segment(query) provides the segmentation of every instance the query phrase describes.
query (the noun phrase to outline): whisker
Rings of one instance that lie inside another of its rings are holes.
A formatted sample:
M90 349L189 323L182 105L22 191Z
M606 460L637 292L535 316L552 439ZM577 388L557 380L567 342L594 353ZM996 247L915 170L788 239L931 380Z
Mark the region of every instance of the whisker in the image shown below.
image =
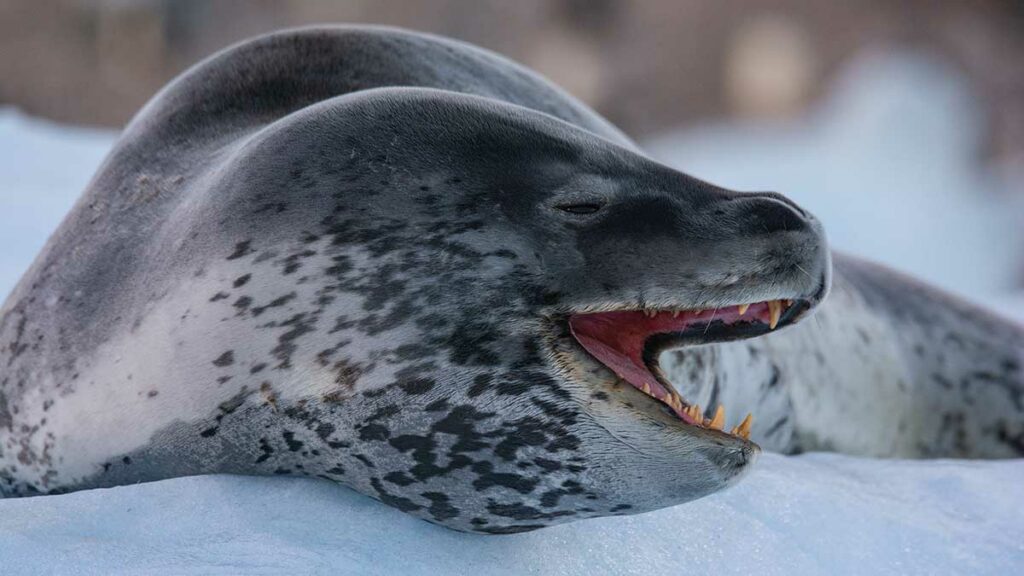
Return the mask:
M716 306L713 311L711 316L706 326L704 331L704 335L706 335L710 327L711 322L714 320L715 314L717 314L719 308L720 307Z

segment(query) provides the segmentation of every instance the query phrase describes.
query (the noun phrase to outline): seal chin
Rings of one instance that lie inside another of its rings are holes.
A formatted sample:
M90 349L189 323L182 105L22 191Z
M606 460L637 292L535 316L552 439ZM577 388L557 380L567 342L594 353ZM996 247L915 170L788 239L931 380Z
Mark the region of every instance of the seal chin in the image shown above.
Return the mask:
M739 304L709 309L617 309L569 314L566 320L569 332L582 349L581 354L587 354L628 384L660 403L662 409L672 415L683 425L714 433L718 432L756 448L749 440L753 416L749 414L729 431L725 431L725 408L721 405L708 417L699 405L690 403L677 392L658 366L658 354L665 349L756 337L796 322L814 307L814 300L792 299Z

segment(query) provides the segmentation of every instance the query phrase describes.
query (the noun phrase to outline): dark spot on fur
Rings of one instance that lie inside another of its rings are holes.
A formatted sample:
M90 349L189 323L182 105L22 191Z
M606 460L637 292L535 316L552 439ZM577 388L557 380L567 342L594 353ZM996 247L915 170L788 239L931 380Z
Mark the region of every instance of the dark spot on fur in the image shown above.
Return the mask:
M449 497L445 494L438 492L425 492L420 495L432 502L428 511L434 519L440 522L459 516L459 510L449 503Z
M378 495L379 500L384 503L405 512L410 512L422 509L424 507L419 505L407 498L392 495L387 492L378 478L371 478L371 485Z
M383 441L388 439L390 435L390 432L387 427L379 424L369 424L359 429L359 436L361 440L368 441Z
M295 439L295 436L293 432L288 430L284 430L282 434L283 439L284 439L287 446L290 451L295 452L301 450L304 445L304 443Z
M220 367L226 367L231 365L234 363L234 359L233 350L228 350L222 354L212 362L215 366Z
M274 452L273 448L270 445L266 438L260 438L259 443L259 447L261 454L254 463L261 463L267 460Z
M229 260L234 260L255 252L251 247L251 240L246 240L236 244L234 250L226 259Z
M483 373L474 377L474 382L466 394L471 398L474 398L480 395L488 388L489 388L492 380L492 375L489 373Z
M435 381L428 378L415 378L398 384L409 395L420 395L428 392L435 386Z
M402 487L413 484L415 480L411 478L403 472L390 472L384 476L384 480Z
M273 308L285 306L287 303L296 298L296 292L292 292L274 299L266 305L255 307L252 308L251 312L253 316L258 316L262 314L267 310Z

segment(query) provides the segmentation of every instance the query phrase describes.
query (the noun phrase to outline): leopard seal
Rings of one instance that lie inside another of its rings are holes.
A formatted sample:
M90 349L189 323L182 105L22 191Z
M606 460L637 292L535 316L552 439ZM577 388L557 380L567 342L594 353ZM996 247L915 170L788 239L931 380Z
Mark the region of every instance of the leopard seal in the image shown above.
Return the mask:
M728 191L653 162L608 122L534 74L494 54L451 40L389 28L341 26L287 30L236 45L199 64L160 91L134 118L78 202L5 303L0 318L0 491L7 496L53 493L205 473L315 476L338 482L408 513L457 530L492 534L513 533L588 517L638 513L699 498L737 482L755 461L759 446L790 452L813 449L914 456L1007 456L1021 453L1021 329L872 265L831 254L818 220L780 194Z

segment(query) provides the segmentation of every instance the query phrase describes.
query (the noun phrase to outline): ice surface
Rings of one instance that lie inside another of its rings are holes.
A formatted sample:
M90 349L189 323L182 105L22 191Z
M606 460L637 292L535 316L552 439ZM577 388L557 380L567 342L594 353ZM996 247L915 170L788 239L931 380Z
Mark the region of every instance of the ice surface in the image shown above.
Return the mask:
M449 574L910 574L1024 574L1024 460L997 462L931 461L885 461L816 454L790 458L764 454L751 477L733 489L687 505L633 517L597 519L514 536L484 537L459 534L420 521L338 486L321 481L285 478L197 477L58 496L0 501L0 574ZM839 90L811 117L793 124L755 127L719 126L666 137L655 144L657 153L688 172L730 187L782 190L822 217L835 245L882 260L974 297L1007 291L1021 246L1020 212L974 162L978 115L963 84L942 67L913 56L892 60L864 59L842 78ZM113 140L113 133L54 126L0 110L0 296L5 295L77 197ZM1024 320L1024 296L1004 296L998 307Z
M762 574L1020 574L1024 563L1024 489L1024 460L985 463L876 461L821 454L790 458L765 454L751 477L733 489L690 504L637 516L589 520L513 536L479 536L456 533L411 517L334 484L321 480L216 476L196 477L65 495L3 501L0 510L0 571L8 575L58 573L109 574L121 571L146 574L366 574L438 575L545 574L559 575Z

